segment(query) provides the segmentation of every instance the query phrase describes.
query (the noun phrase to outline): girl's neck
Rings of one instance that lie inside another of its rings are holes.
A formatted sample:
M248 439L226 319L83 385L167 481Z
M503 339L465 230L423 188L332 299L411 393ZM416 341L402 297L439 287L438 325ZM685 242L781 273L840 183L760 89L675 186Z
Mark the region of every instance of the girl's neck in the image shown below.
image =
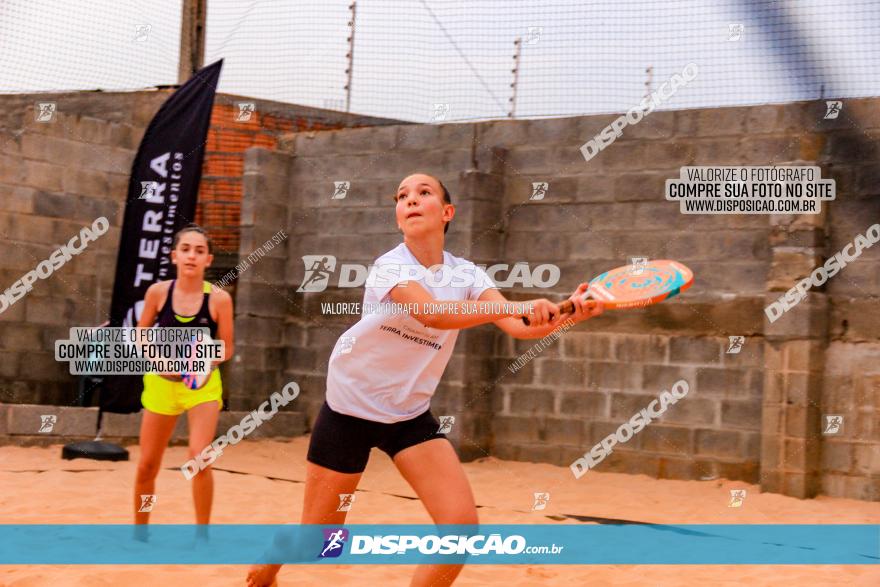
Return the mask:
M420 239L416 240L408 237L404 237L404 242L410 251L421 264L426 267L430 267L438 264L442 264L444 260L443 255L444 238L442 234L438 238Z
M184 292L201 292L203 289L203 285L204 281L203 276L177 276L175 284L175 288Z

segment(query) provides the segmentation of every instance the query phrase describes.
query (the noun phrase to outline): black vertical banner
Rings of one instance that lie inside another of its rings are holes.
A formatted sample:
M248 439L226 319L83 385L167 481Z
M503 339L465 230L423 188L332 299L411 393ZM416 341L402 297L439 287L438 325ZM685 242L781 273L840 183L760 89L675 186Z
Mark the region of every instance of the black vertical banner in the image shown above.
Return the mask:
M176 275L170 257L173 234L184 225L194 220L205 147L215 95L223 60L221 59L199 71L168 98L149 124L132 165L116 267L111 306L110 326L136 326L142 311L144 295L148 287L155 282L172 278ZM100 396L101 411L121 413L137 412L141 409L140 396L143 388L141 376L112 375L105 377Z

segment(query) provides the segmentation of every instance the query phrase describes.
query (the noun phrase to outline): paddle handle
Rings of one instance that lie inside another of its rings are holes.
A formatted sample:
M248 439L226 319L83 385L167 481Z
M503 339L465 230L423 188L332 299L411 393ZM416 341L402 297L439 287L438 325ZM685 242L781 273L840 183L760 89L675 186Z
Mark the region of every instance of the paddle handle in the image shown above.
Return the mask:
M574 312L574 303L569 299L558 305L562 314L566 314ZM523 323L528 326L530 323L528 317L524 316L522 318ZM555 318L555 316L551 315L551 319Z

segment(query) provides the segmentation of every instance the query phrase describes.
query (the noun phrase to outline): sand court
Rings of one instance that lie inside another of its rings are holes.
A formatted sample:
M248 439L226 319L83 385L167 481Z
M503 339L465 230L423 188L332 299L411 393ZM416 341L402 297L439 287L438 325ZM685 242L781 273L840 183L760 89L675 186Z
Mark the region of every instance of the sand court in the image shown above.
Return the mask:
M804 500L759 491L757 486L725 480L697 481L656 480L643 476L591 471L577 481L566 467L487 458L463 464L476 496L481 523L514 524L581 524L590 519L612 519L669 524L880 524L880 503L826 497ZM129 462L62 461L59 445L46 448L0 447L0 506L4 523L129 524L132 484L139 448L131 446L132 458ZM877 566L635 565L467 565L455 585L680 585L700 583L710 585L880 585L880 570ZM298 523L302 503L308 436L289 441L245 441L227 450L215 463L215 495L212 523L228 524ZM86 586L132 585L136 586L199 584L206 587L244 585L246 566L218 565L69 566L0 566L0 586L9 587L53 585ZM348 517L348 523L431 523L427 512L385 454L374 450ZM358 565L318 566L286 565L279 576L279 585L408 585L411 567L398 565ZM186 460L186 447L168 447L156 487L157 501L151 517L151 524L189 524L193 520L190 487L177 467ZM531 511L534 491L552 494L545 510ZM730 489L744 489L748 492L742 507L729 508Z

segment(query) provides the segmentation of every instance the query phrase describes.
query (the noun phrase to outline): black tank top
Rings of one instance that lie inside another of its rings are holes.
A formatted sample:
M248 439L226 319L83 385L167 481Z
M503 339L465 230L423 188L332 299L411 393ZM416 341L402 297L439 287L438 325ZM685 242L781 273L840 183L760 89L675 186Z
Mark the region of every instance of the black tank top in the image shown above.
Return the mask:
M159 313L156 322L156 326L161 327L208 327L212 339L216 338L217 324L211 316L209 309L209 299L212 288L210 282L204 282L203 291L204 292L202 305L197 313L192 316L181 316L176 314L173 309L173 293L176 280L172 280L165 303Z

